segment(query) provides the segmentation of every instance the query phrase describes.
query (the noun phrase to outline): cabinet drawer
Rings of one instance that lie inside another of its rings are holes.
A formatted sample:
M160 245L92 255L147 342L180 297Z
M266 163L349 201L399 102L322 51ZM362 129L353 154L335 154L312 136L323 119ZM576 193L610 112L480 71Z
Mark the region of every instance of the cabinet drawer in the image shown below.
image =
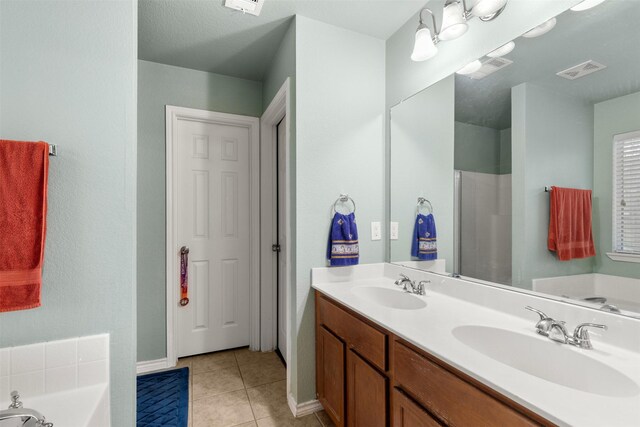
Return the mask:
M336 335L345 341L349 347L353 349L363 357L383 371L386 371L386 358L387 336L383 333L350 314L325 298L317 294L318 299L318 307L319 313L317 313L319 322Z
M442 421L451 426L535 426L540 425L448 371L396 340L393 347L393 369L395 380L399 386L413 396L432 413L439 417Z

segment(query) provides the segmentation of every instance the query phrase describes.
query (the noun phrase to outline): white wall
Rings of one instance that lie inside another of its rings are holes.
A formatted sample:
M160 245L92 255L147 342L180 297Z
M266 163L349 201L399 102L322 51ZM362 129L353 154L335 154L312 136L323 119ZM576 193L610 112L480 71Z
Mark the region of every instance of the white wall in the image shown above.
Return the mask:
M296 262L297 278L293 298L296 305L292 318L292 326L296 335L297 360L291 361L294 376L293 395L299 403L315 399L315 344L313 295L310 288L310 268L325 265L326 246L329 230L331 206L340 193L348 193L357 203L357 219L360 236L360 263L384 262L385 240L371 242L370 237L370 221L383 221L384 207L384 91L385 45L384 41L303 17L298 15L296 22L297 133L296 138Z
M44 140L58 145L58 155L50 161L46 247L43 272L42 308L0 314L0 347L14 346L110 332L112 421L114 426L132 426L135 422L135 380L136 334L135 300L136 128L137 1L3 1L0 5L0 138L23 140Z

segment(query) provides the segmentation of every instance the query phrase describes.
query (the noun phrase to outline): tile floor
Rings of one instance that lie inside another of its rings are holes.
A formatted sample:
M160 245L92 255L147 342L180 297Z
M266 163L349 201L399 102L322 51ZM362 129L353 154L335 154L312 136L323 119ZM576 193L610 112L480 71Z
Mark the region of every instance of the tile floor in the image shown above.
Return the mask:
M324 411L298 418L294 418L287 404L286 393L286 373L284 365L276 354L272 352L266 353L252 352L245 348L179 359L178 367L190 367L190 378L189 427L259 427L292 426L315 427L334 427Z

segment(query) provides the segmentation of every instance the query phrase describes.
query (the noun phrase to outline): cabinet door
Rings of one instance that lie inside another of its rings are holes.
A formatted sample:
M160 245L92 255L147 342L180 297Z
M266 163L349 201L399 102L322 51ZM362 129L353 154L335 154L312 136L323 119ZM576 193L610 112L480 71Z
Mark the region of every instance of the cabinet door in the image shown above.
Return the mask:
M384 427L388 425L387 418L387 379L366 362L357 354L349 349L347 356L347 422L350 427Z
M440 424L433 418L422 408L396 389L394 389L393 394L392 410L393 422L392 427L440 427Z
M318 399L331 419L337 427L344 427L345 377L344 373L345 365L345 344L322 326L317 328L316 347L316 375L317 395Z

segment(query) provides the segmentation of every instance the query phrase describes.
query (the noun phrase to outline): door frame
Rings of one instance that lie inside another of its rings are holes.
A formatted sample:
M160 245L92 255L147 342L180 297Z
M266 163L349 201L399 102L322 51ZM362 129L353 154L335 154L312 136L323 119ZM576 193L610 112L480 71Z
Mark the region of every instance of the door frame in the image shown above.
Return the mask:
M273 279L273 253L272 248L274 233L272 225L276 219L274 202L276 189L274 185L275 177L278 172L274 167L273 158L277 142L277 126L284 117L285 121L285 141L284 148L285 164L279 166L285 168L284 192L285 196L285 210L279 214L284 215L285 231L285 241L281 243L281 254L284 258L285 270L281 275L285 292L286 307L285 311L287 363L291 363L291 275L292 257L290 212L291 206L291 179L290 134L291 130L290 91L290 78L287 78L261 117L261 234L261 339L261 351L270 351L275 349L278 335L277 312L277 285ZM287 369L287 391L290 387L290 380L289 369Z
M175 366L177 361L177 314L179 298L179 281L177 227L177 165L176 166L178 141L177 132L177 120L194 121L247 128L249 132L249 166L250 206L257 207L250 210L250 252L249 256L250 272L250 349L255 350L260 349L260 248L259 244L260 222L260 213L258 208L260 201L259 187L260 145L259 132L260 118L175 106L165 105L166 143L166 301L167 363L169 367Z

